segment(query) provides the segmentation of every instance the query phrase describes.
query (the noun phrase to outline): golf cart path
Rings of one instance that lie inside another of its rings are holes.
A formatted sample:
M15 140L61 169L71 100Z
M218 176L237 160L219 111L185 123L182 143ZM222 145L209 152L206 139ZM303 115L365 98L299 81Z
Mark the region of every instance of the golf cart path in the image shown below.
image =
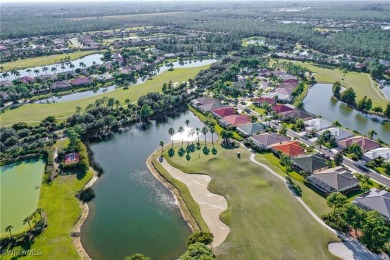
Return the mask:
M228 208L227 200L223 196L212 193L207 189L208 185L211 180L211 176L200 174L188 174L170 165L167 161L163 159L162 162L159 160L160 163L171 176L185 184L188 188L191 195L200 208L201 215L214 237L212 245L214 247L219 246L226 238L230 232L230 228L220 220L220 214Z
M310 209L301 198L292 193L295 197L300 203L308 212L312 217L324 227L333 233L342 238L345 242L336 242L328 244L328 250L334 255L343 259L349 260L356 259L364 260L389 259L389 258L383 255L378 255L374 254L367 249L361 244L357 241L346 237L329 226ZM250 157L250 160L254 163L264 168L276 177L282 180L286 185L289 190L286 180L266 165L259 162L255 159L255 155L253 152Z

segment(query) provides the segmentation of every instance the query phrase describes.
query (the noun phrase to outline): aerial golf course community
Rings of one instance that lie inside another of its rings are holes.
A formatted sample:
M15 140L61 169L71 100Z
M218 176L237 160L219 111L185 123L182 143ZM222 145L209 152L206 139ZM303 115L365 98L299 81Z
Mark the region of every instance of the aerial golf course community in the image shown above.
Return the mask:
M390 6L382 1L287 1L212 2L195 0L191 2L180 1L108 2L2 3L0 23L0 201L0 259L129 260L200 260L305 259L387 260L390 256L390 53L387 47L390 40Z

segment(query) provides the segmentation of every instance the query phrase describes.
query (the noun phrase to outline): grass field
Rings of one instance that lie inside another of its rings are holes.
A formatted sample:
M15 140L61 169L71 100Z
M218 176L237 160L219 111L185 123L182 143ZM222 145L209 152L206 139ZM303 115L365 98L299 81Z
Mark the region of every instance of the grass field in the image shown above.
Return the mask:
M33 67L38 66L49 65L53 64L58 63L58 60L63 58L66 56L70 56L70 60L75 60L80 58L91 54L97 53L100 51L93 50L91 51L81 51L70 53L62 54L58 54L46 56L30 58L26 59L20 59L16 61L4 63L1 63L0 66L2 66L4 71L8 71L16 69L16 70Z
M380 91L375 83L373 87L371 86L370 75L366 73L352 72L345 73L339 69L331 69L320 67L308 62L292 61L294 63L303 66L316 73L315 78L318 83L328 83L332 84L337 81L341 82L344 87L352 87L355 91L357 95L356 101L358 101L366 95L367 97L371 98L374 106L382 106L384 109L388 102L384 96ZM280 61L287 61L289 60L277 59Z
M176 155L171 158L167 157L168 162L174 166L188 173L201 173L211 175L212 179L208 188L214 193L221 194L227 199L229 208L221 214L221 219L232 229L226 241L216 249L217 258L222 259L336 259L327 250L328 243L339 240L338 238L315 221L293 196L282 181L249 160L250 152L242 147L235 149L227 150L216 144L217 154L194 156L188 161L183 157ZM236 152L241 151L241 159L237 159Z
M75 112L75 108L79 106L85 109L87 105L104 96L116 98L123 104L128 97L132 102L137 100L141 96L146 94L149 92L160 92L162 88L162 84L171 80L174 82L179 82L186 81L190 78L192 78L202 69L206 69L210 66L205 64L205 66L193 68L184 68L174 69L174 71L165 71L159 75L155 76L153 80L149 80L143 84L130 87L128 90L119 89L112 92L99 95L79 100L59 103L47 104L33 104L25 105L15 109L7 111L1 115L1 125L7 125L19 122L25 122L32 123L40 121L48 116L54 116L60 119L68 117Z
M253 110L261 115L264 115L262 116L266 115L266 113L265 109L258 107L257 108L254 104L250 104L252 105L248 106L249 109Z
M38 206L44 208L47 218L47 222L48 226L41 235L36 238L30 249L35 251L39 250L43 253L38 259L79 259L78 254L73 244L70 234L74 225L81 215L81 209L79 206L79 202L74 195L85 186L84 185L93 177L93 171L88 171L86 175L74 174L63 176L57 176L51 184L43 184L41 188L40 198ZM57 142L58 147L67 145L67 140L61 142ZM36 259L38 256L28 256L22 259ZM13 248L19 250L22 248ZM4 259L11 259L6 257Z

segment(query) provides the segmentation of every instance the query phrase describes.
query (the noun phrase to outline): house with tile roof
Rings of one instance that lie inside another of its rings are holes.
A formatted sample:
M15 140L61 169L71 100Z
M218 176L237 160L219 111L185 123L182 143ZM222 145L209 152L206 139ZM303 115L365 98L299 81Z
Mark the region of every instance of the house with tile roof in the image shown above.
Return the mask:
M235 126L249 124L251 121L251 119L249 115L230 115L232 116L227 116L221 119L221 123L226 126L232 125Z
M296 109L293 109L293 110L285 112L284 113L279 115L282 120L296 119L299 118L303 119L304 121L309 120L315 118L315 115L313 115L305 111Z
M334 136L337 141L354 136L355 135L351 132L343 129L339 127L332 127L325 129L318 132L317 134L318 136L320 135L326 131L330 131L330 133Z
M290 138L274 133L266 133L258 135L253 135L253 136L249 138L258 148L263 149L267 149L271 148L272 145L285 142L290 141Z
M317 131L322 130L328 128L332 126L332 123L329 121L322 118L316 118L309 120L305 121L305 128L308 133L311 129L315 129Z
M253 135L256 134L264 133L266 128L263 124L259 123L250 123L252 124L247 124L238 126L237 129L243 136L248 137Z
M352 203L366 210L374 210L378 212L385 217L388 222L390 221L390 193L384 190L380 190L375 188L372 188L369 192L355 199Z
M276 100L274 98L264 97L260 97L258 98L254 98L253 101L254 104L263 105L261 104L267 103L271 105L276 105Z
M386 162L390 162L390 148L386 147L380 147L369 151L365 153L364 153L363 157L368 160L372 160L380 157L383 158Z
M329 168L327 162L328 161L319 154L312 154L308 155L304 155L295 157L292 158L293 168L297 169L297 171L301 171L302 170L308 173L308 174L312 174Z
M349 138L348 138L338 141L338 145L341 149L345 149L347 148L354 143L359 145L362 148L363 152L367 152L367 151L375 149L380 147L379 143L362 136L354 136Z
M333 192L340 192L345 194L352 190L358 189L360 188L359 184L359 180L348 170L341 166L325 170L316 173L310 176L306 179L308 183L312 185L315 189L319 190L322 194L328 195Z
M225 107L221 108L215 109L211 111L213 115L217 117L218 118L222 118L228 116L234 115L235 113L235 109L232 107Z
M88 78L77 78L70 81L71 86L72 85L75 86L81 86L88 85L92 83L92 80Z
M219 103L221 102L218 102L214 103L210 103L199 106L198 107L199 110L204 113L213 111L214 110L222 108L228 107L227 105L223 104Z
M193 99L191 102L192 105L196 107L199 106L208 104L212 103L216 103L220 102L216 99L205 97L201 97L199 98Z
M293 141L289 142L286 142L272 145L271 148L273 150L282 152L282 153L290 156L293 157L297 156L302 155L306 152L305 151L297 141Z
M295 110L294 109L294 108L282 104L278 104L273 106L273 110L276 112L274 113L281 114Z

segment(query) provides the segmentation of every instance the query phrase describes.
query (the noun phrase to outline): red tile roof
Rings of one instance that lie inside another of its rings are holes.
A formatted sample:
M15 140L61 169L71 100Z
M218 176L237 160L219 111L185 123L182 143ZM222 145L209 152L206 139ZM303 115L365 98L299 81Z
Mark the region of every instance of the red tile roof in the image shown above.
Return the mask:
M220 108L212 110L212 113L220 117L224 117L234 115L235 113L235 109L231 107L228 107L224 108Z
M223 118L226 122L232 125L238 126L236 125L242 125L247 124L251 122L250 117L249 115L230 115L232 116L227 116Z
M362 149L364 153L365 152L369 150L375 149L381 146L376 142L362 136L355 136L339 141L338 143L340 147L344 148L348 148L351 144L355 143L359 145Z
M274 104L273 109L277 114L287 112L294 110L294 109L285 105L275 105Z
M292 157L302 155L304 154L304 149L300 146L298 142L294 141L290 142L272 145L272 147L273 149L289 155Z
M252 101L255 103L257 103L261 104L267 102L269 104L274 105L276 104L276 100L272 98L264 97L259 97L261 98L256 98Z

